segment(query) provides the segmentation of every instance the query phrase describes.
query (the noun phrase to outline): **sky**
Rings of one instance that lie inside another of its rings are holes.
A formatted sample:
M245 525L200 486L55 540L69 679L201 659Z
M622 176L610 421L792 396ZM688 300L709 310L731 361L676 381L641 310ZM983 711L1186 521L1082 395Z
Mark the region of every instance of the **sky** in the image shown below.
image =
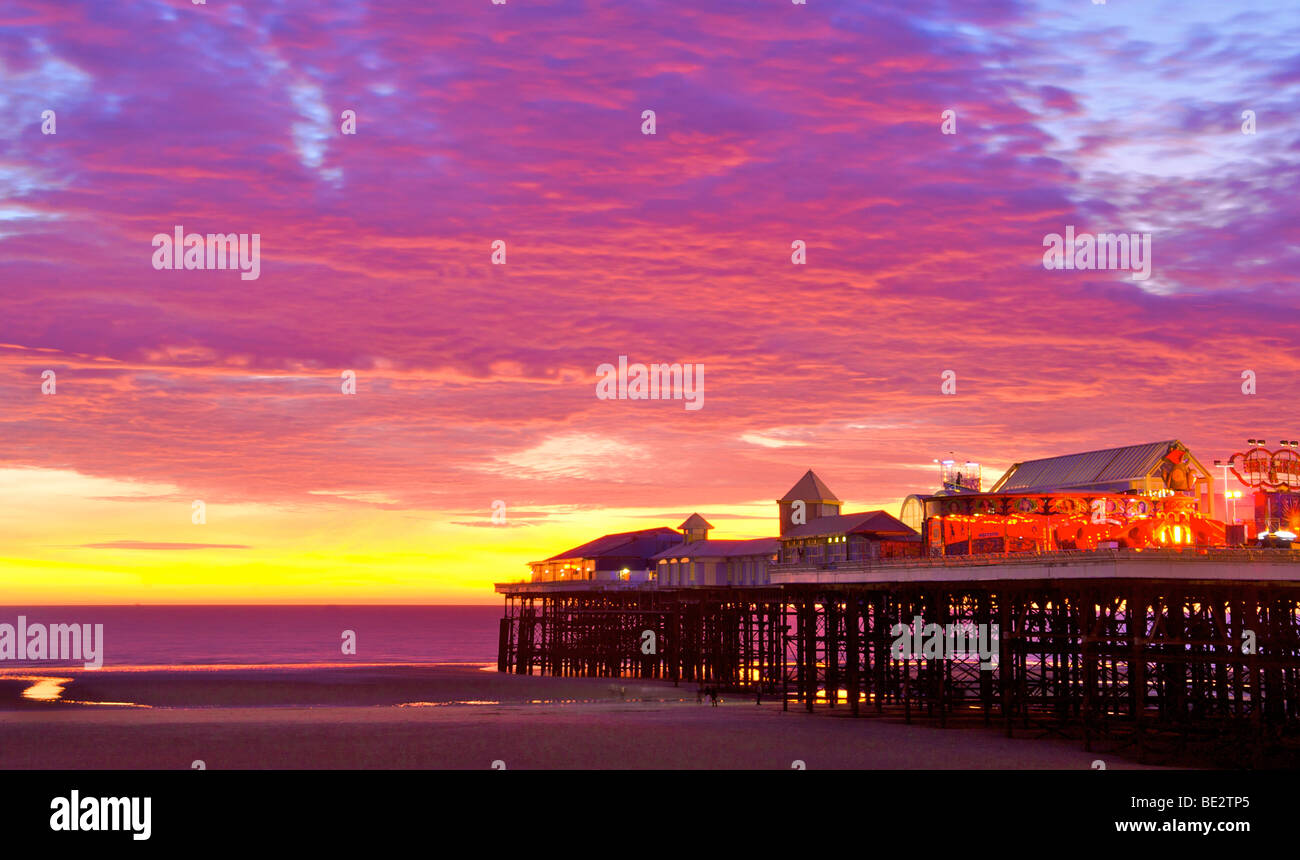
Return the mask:
M608 532L677 524L699 510L723 539L774 535L777 499L810 467L854 510L896 509L905 494L935 489L935 457L979 460L988 483L1016 460L1178 437L1206 463L1243 448L1246 437L1297 438L1297 266L1300 262L1300 8L1292 2L1009 0L610 2L300 2L0 0L0 603L495 603L491 583L522 579L526 564ZM1151 272L1044 268L1045 236L1074 232L1151 234ZM627 361L704 365L704 401L599 399L597 367ZM154 268L155 235L188 232L260 236L259 277L223 270ZM806 263L792 263L792 242L806 243Z

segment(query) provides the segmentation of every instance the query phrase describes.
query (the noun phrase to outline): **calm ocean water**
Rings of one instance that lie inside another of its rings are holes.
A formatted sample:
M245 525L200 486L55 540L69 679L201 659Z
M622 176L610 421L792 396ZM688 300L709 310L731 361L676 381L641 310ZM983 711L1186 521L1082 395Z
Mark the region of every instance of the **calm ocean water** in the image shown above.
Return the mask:
M26 624L103 624L104 668L135 666L223 664L336 663L495 662L501 605L477 606L0 606L0 624L18 625L18 616L26 616ZM22 667L69 665L69 661L21 661L0 659L0 670ZM341 650L343 630L356 632L357 655L344 655Z

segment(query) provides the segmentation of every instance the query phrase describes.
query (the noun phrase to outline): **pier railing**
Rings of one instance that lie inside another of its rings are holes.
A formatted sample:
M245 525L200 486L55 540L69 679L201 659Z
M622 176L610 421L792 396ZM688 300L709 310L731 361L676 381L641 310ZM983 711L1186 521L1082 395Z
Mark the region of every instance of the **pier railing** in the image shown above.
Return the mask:
M790 562L776 563L769 566L770 573L830 571L900 570L910 568L947 568L1015 564L1019 565L1030 564L1055 565L1073 562L1103 562L1112 561L1164 563L1172 561L1191 563L1283 563L1300 564L1300 551L1285 549L1237 548L1188 548L1070 550L1030 553L973 554L940 556L843 560L824 562Z

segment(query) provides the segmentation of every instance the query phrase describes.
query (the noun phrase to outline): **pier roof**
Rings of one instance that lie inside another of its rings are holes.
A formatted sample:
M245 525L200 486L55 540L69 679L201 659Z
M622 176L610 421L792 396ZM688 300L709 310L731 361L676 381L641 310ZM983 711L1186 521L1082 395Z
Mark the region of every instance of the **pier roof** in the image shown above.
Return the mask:
M676 558L690 558L713 557L724 558L756 555L769 556L778 553L780 544L778 538L763 538L746 540L704 540L680 544L665 550L652 557L654 561Z
M1177 439L1083 452L1016 463L990 488L990 492L1029 492L1059 489L1089 489L1099 491L1122 491L1143 480L1154 472L1172 449L1188 450Z
M784 538L798 538L838 534L868 534L914 536L919 537L918 533L902 522L885 511L873 511L816 518L805 524L794 526L785 533Z
M678 528L682 530L695 529L713 529L714 527L698 513L693 513L690 517L683 522Z
M783 502L802 500L803 501L841 502L829 488L810 468L801 479L778 501Z
M549 557L545 561L552 561L575 558L598 558L611 555L622 556L648 556L658 551L663 545L663 538L668 537L680 540L681 535L673 529L666 527L606 535L589 542Z

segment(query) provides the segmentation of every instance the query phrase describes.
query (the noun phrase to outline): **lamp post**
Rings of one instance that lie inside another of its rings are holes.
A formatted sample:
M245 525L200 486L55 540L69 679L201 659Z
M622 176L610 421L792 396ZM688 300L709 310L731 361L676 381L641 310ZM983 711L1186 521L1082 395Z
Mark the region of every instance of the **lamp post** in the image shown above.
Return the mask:
M1225 507L1231 501L1231 509L1232 523L1236 524L1235 507L1235 499L1241 496L1240 491L1230 492L1228 488L1229 484L1228 479L1228 462L1221 460L1215 460L1214 465L1223 468L1223 490L1225 501Z

